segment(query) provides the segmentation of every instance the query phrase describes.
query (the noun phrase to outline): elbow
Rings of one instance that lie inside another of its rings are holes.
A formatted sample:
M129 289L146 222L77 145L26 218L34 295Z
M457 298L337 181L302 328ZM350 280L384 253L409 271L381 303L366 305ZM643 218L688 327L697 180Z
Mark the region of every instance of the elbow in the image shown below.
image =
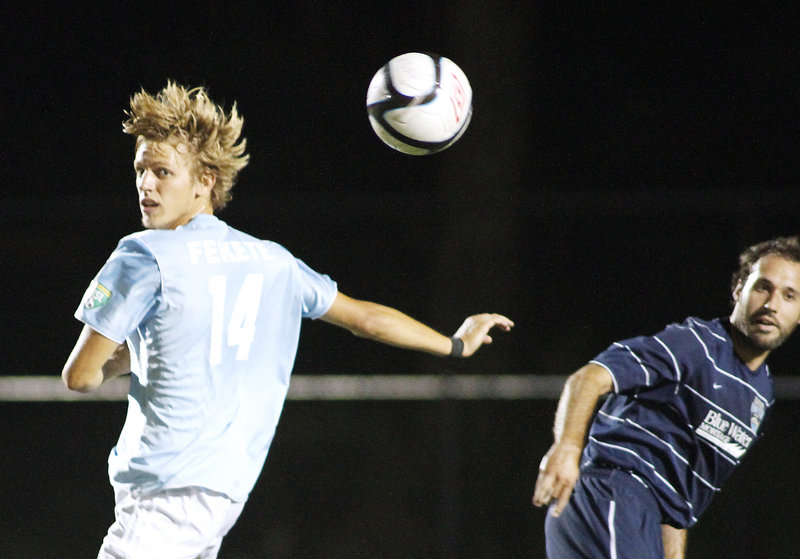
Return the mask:
M94 390L99 384L92 375L82 374L71 369L65 368L62 372L62 379L65 385L69 390L84 393Z
M351 323L349 329L351 333L357 337L372 340L382 340L386 338L387 327L385 317L379 312L366 312Z
M357 337L362 338L368 339L372 337L371 333L375 330L370 324L368 320L361 320L350 324L347 328L350 333Z

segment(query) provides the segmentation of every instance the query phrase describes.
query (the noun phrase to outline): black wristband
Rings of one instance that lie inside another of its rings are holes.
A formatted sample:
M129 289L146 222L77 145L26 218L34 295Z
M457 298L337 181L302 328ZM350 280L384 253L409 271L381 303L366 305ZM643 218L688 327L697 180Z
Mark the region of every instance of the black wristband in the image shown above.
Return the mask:
M452 343L452 348L449 356L454 357L462 357L464 348L464 343L462 339L454 336L450 338Z

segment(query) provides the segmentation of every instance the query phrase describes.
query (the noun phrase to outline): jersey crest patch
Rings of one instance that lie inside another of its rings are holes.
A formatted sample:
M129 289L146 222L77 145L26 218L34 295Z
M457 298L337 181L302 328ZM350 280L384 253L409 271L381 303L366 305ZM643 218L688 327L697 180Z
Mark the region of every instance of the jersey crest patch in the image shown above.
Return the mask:
M757 431L765 415L766 407L764 403L758 398L754 398L754 399L751 405L751 413L750 422L751 428L755 431Z
M98 282L96 283L92 292L86 299L84 303L84 308L88 310L100 308L107 303L112 294L110 290Z

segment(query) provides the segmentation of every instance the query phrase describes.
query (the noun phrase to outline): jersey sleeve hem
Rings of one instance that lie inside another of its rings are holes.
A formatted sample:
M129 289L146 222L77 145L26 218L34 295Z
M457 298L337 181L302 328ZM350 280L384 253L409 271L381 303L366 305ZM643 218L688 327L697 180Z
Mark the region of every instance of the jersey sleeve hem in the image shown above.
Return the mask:
M85 325L90 327L98 333L116 343L121 344L125 342L125 338L119 339L119 337L115 335L110 333L107 329L88 322L78 313L75 313L75 318L79 321Z
M591 360L590 363L601 367L605 369L610 375L612 380L614 394L619 393L619 388L617 380L615 375L613 371L610 367L603 363L599 361L595 360Z

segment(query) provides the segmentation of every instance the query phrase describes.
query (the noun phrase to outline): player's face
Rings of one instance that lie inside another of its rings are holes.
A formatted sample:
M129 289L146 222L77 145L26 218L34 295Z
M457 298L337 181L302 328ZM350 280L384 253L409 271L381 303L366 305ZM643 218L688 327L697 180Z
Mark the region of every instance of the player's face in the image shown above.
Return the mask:
M213 213L210 201L210 189L200 179L194 169L188 148L182 143L174 146L170 143L145 140L138 147L134 162L137 189L143 225L149 229L172 229L185 224L199 213Z
M733 293L735 304L731 317L731 323L741 332L752 351L765 353L778 347L794 330L800 321L800 263L788 260L776 255L767 255L758 261L744 284L740 284Z

